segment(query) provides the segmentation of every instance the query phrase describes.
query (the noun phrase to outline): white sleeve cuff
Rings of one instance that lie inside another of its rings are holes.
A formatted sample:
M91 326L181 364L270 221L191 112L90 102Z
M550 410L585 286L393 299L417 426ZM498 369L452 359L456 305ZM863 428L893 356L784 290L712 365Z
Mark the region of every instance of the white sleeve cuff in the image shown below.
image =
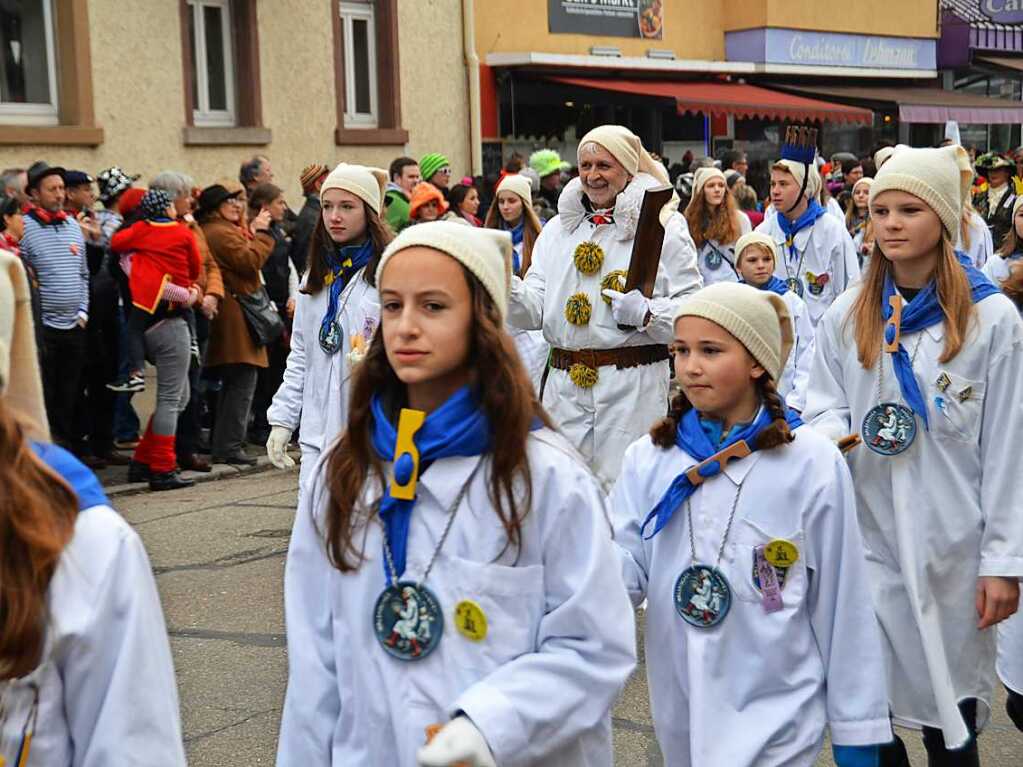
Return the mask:
M453 717L459 712L464 713L484 736L498 764L505 764L528 748L527 729L508 697L500 690L488 684L484 680L472 686L452 705L449 715Z
M829 722L832 741L835 745L850 746L862 746L888 743L894 740L890 721L887 717L855 721Z

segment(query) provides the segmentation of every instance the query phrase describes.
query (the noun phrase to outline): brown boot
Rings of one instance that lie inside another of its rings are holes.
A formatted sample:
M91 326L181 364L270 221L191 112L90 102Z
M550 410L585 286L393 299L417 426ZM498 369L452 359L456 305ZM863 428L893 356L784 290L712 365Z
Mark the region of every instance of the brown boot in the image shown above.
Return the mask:
M212 470L212 466L208 460L196 454L187 454L178 457L178 464L181 470L193 471L207 473Z

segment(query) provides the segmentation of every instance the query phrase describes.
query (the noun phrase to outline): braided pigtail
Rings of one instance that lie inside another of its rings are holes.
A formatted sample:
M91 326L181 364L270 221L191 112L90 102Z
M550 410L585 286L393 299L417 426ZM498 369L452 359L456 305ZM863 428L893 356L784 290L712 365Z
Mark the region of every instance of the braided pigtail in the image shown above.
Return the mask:
M757 450L763 450L774 448L792 441L796 438L789 429L786 418L786 408L772 378L766 373L757 380L758 392L764 405L772 419L772 424L760 433L757 439Z
M655 445L665 449L675 446L675 438L678 425L683 417L693 406L681 390L671 401L668 415L656 423L650 430L650 436Z

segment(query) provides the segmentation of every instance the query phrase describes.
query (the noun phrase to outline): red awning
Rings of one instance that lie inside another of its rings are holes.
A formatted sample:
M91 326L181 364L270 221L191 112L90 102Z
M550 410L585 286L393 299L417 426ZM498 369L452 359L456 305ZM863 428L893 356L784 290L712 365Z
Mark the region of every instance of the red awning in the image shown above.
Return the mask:
M757 118L802 121L817 120L828 122L872 124L874 112L865 108L831 103L817 99L774 91L747 84L716 82L681 82L645 80L600 79L555 76L548 79L565 84L608 91L675 99L679 114L688 112L712 115L731 115L741 118Z

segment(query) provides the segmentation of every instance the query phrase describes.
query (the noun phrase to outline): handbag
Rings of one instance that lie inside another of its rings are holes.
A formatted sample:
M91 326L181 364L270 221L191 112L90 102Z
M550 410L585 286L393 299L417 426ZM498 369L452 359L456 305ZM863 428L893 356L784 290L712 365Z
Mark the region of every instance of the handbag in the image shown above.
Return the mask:
M261 285L258 290L245 294L231 294L238 302L253 340L257 346L267 346L280 338L284 331L285 325L276 308L271 302L265 288Z

